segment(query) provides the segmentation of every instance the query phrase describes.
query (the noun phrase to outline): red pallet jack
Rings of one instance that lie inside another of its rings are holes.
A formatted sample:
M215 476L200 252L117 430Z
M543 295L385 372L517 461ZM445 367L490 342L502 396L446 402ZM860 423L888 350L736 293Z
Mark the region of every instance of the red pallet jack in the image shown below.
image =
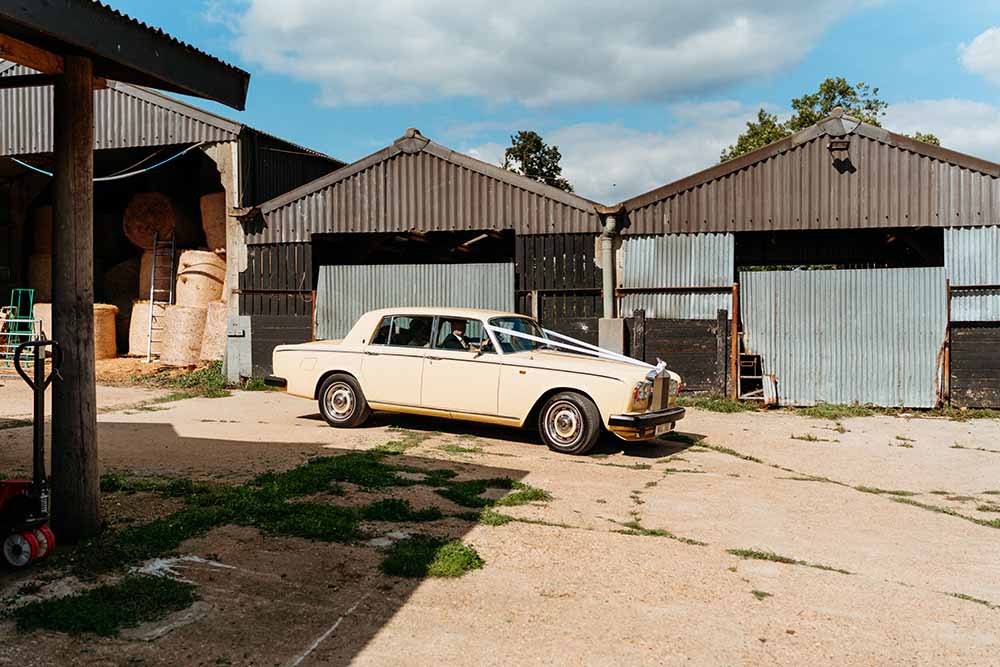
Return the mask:
M45 392L61 365L62 353L57 342L49 340L23 342L16 349L14 363L16 371L34 391L33 467L33 480L0 480L0 536L3 540L2 547L3 561L13 568L22 568L34 561L49 555L56 546L55 537L47 524L49 519L49 494L45 472L44 449L44 400ZM22 352L33 347L33 380L25 371L21 364ZM44 350L47 346L52 348L52 371L45 376L45 355Z

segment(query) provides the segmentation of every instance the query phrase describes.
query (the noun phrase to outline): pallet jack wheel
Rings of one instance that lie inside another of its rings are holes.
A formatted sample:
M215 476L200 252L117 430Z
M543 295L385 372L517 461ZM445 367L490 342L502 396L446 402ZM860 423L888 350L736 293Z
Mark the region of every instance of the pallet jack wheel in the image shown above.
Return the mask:
M47 545L45 556L50 555L56 547L57 542L53 532L48 525L44 525L35 531L37 533L41 533L45 538Z
M38 547L36 559L41 559L47 556L50 551L48 539L41 529L34 529L31 533L38 544Z
M23 533L15 533L8 536L3 544L3 555L6 562L12 567L17 568L21 568L26 566L37 557L39 546L38 542L30 531Z

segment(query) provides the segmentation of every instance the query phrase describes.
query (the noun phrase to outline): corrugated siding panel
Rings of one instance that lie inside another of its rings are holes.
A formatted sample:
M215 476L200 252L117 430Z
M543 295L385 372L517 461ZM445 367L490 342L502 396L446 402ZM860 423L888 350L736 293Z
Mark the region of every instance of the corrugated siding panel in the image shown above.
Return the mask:
M514 263L490 263L486 264L418 265L341 265L320 267L316 309L316 339L340 338L346 335L361 314L378 308L411 306L466 307L499 310L510 312L514 311Z
M1000 179L901 149L858 134L850 137L849 162L837 162L827 147L829 137L821 136L761 162L628 212L631 226L625 233L644 234L753 231L791 229L846 229L872 227L968 226L1000 223Z
M521 234L541 234L567 232L596 232L600 228L597 215L518 187L425 152L401 153L266 214L262 230L247 235L247 242L252 244L309 241L313 233L408 231L446 231L476 229L512 229Z
M954 286L1000 285L1000 226L978 228L948 229L944 231L945 264L948 278ZM966 290L952 291L951 318L953 322L1000 321L1000 289L984 289Z
M732 234L701 234L642 237L626 237L623 241L624 267L622 283L623 288L702 287L722 287L734 283L734 238ZM693 292L684 294L626 294L622 300L622 316L629 317L635 309L644 309L646 318L677 319L714 319L719 309L730 310L732 295L726 292L715 293Z
M941 354L947 326L945 275L943 267L928 268L825 271L749 272L740 273L742 317L746 350L761 356L765 374L776 374L779 400L782 405L813 405L820 402L844 404L858 403L884 406L935 407L940 383Z
M95 149L123 148L187 143L205 141L231 141L236 139L236 134L153 102L130 94L125 90L115 87L95 91ZM53 144L52 129L52 86L0 90L0 155L17 155L50 152Z

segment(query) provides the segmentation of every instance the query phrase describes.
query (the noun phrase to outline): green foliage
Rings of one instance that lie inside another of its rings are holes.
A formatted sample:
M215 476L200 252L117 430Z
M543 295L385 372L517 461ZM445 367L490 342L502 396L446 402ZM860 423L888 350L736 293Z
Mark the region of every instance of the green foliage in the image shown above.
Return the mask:
M714 412L725 413L732 413L752 411L758 411L758 406L753 403L738 401L723 397L697 397L683 396L678 398L677 404L682 407L690 407Z
M736 142L721 153L720 162L724 162L762 147L812 125L829 116L835 107L841 107L846 114L874 126L880 126L888 104L879 98L879 89L862 82L851 84L843 77L829 77L820 83L816 91L791 99L792 115L787 121L781 122L777 116L760 108L755 119L747 122L747 129L738 137ZM912 138L934 145L941 145L938 139L934 134L916 132Z
M411 522L420 522L440 520L444 515L437 507L431 507L415 511L408 500L393 498L388 498L374 502L361 510L361 518L370 521Z
M27 632L40 629L73 634L88 633L104 636L115 636L122 629L161 619L171 613L187 607L197 599L193 585L168 578L142 575L129 575L115 584L103 585L77 594L25 604L11 612L19 632Z
M503 162L501 166L505 169L568 192L574 191L572 185L561 176L561 154L557 146L548 146L539 134L533 131L519 131L511 137L511 145L505 150Z
M814 406L799 408L795 408L794 413L808 417L838 421L845 418L870 416L877 413L876 409L869 406L859 405L844 405L824 403L821 402Z
M487 508L478 514L478 522L484 525L493 526L502 526L515 520L514 518Z
M445 488L436 490L438 494L463 507L482 508L497 506L512 506L526 504L531 502L551 500L551 496L543 490L506 478L492 478L451 483ZM504 489L513 491L497 500L486 498L482 496L488 489Z
M226 378L222 373L222 361L214 361L203 367L180 373L160 373L155 375L139 376L132 379L139 384L155 387L175 389L179 390L154 402L169 402L194 397L217 398L229 396L231 386Z
M424 535L419 535L395 543L381 565L383 573L393 576L408 577L458 577L471 570L481 568L485 563L475 550L459 541Z
M773 595L769 593L764 591L754 589L751 592L757 600L761 601Z
M727 553L744 559L769 561L778 563L805 566L817 569L849 575L853 573L845 570L825 565L790 558L771 552L752 549L728 549Z

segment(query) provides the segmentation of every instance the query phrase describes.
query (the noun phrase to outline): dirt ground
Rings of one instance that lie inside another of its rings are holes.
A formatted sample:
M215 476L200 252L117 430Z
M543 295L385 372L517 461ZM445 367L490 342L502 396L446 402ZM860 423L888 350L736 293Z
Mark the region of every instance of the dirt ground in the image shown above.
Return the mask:
M549 491L553 500L502 510L524 521L489 527L445 518L432 528L475 547L486 565L457 579L401 579L379 573L380 551L366 544L328 544L293 538L263 537L253 528L226 526L182 545L182 554L204 558L171 564L178 574L198 584L199 602L186 611L111 639L17 632L11 622L0 622L0 664L199 665L631 664L742 665L1000 664L1000 528L989 525L1000 513L1000 421L969 421L881 416L825 421L782 412L722 414L691 410L680 425L683 438L629 446L608 436L591 456L579 458L550 453L530 432L381 414L363 429L334 431L318 418L314 403L272 392L236 392L230 398L188 400L138 407L148 390L103 387L99 393L102 468L135 475L162 474L237 483L268 469L286 470L313 457L373 447L411 432L427 437L399 458L419 467L449 468L471 478L507 476ZM0 420L0 472L23 471L28 465L31 428ZM142 521L170 511L167 500L140 495L106 499L105 512L115 522ZM30 400L10 383L0 388L0 419L17 419L30 412ZM412 505L462 510L437 495L410 488ZM771 551L801 564L744 559L728 550ZM0 571L0 598L12 594L27 577ZM623 524L637 520L646 534L623 534Z

